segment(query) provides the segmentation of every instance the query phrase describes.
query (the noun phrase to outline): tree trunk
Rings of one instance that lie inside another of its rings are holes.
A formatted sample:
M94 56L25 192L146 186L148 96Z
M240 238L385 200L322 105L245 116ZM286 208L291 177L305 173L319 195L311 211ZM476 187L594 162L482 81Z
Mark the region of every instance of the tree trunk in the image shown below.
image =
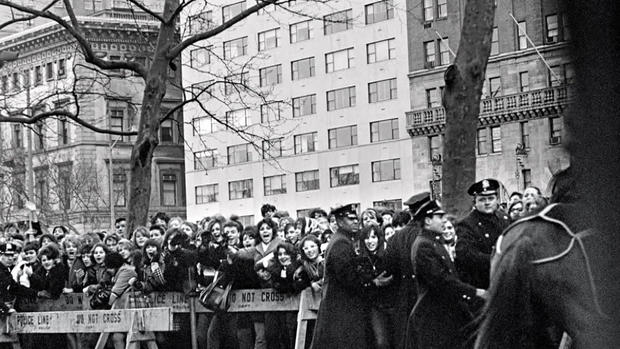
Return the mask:
M130 161L131 171L129 197L129 208L127 220L127 230L130 235L137 225L146 225L148 219L151 195L152 160L154 152L159 143L158 134L161 120L161 102L166 92L169 62L168 51L176 43L175 28L175 20L170 23L162 23L159 33L152 64L147 75L139 122L137 139L133 147ZM178 0L166 0L164 7L164 18L169 18L178 5Z
M446 112L446 128L444 142L444 159L442 169L443 195L443 201L448 212L461 216L470 211L472 205L471 200L466 194L467 188L476 180L476 146L481 94L488 60L490 53L495 10L494 0L468 0L465 9L464 21L459 46L454 64L447 68L445 75L446 86L443 98L443 102Z

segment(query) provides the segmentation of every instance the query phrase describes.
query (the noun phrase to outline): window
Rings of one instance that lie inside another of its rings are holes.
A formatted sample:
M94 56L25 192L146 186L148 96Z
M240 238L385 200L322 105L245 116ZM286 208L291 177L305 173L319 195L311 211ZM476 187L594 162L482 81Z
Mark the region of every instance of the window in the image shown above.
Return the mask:
M1 91L4 95L5 94L8 92L8 77L6 76L2 76L1 79Z
M434 0L423 0L423 11L424 21L426 22L434 20Z
M558 15L554 14L545 17L546 25L546 42L549 43L555 43L559 41L559 34Z
M373 82L368 84L368 99L369 103L374 103L388 100L397 99L397 93L396 78L389 79L375 82Z
M499 77L491 77L493 78L489 78L489 93L490 97L494 97L498 95L502 95L500 92L502 87L501 84L501 78Z
M286 175L276 175L274 176L270 176L264 177L264 195L267 196L282 194L287 194L286 185Z
M247 37L238 38L230 41L225 41L223 45L224 49L224 59L232 59L238 57L243 56L247 54Z
M357 125L352 125L328 130L328 136L329 140L328 143L329 149L333 149L338 148L350 146L357 145Z
M499 126L495 126L490 128L491 132L491 152L494 153L499 153L502 151L501 132L501 127Z
M327 111L329 111L351 107L355 106L356 103L355 86L350 86L352 87L347 87L329 91L328 90L326 94L327 98Z
M424 47L425 57L425 68L432 68L435 66L436 56L435 45L435 41L429 41L423 43Z
M239 145L231 146L227 147L228 163L229 165L248 162L252 161L252 155L250 151L250 144L241 144Z
M268 159L266 160L277 158L282 156L282 138L267 140L262 141L262 147L263 159Z
M260 85L262 87L278 84L282 82L282 68L281 64L276 65L259 69Z
M233 200L247 198L253 198L253 183L252 179L243 179L245 180L232 181L228 183L229 189L229 200Z
M499 34L498 27L494 27L492 33L491 50L490 55L493 56L499 54Z
M217 132L223 130L223 125L216 120L210 117L200 117L193 120L194 131L194 135L205 135L213 132Z
M71 187L72 189L71 180L71 167L70 163L65 165L59 165L58 168L58 196L60 208L64 210L69 210L71 207Z
M244 10L246 9L246 1L243 1L222 7L222 18L223 22L225 22L229 20L233 17L239 14Z
M12 91L18 91L21 89L20 78L19 73L15 72L12 75Z
M173 122L174 121L169 118L161 122L160 127L159 134L160 138L159 138L161 143L174 143L174 131Z
M34 141L34 147L36 151L40 151L45 149L45 125L44 121L38 121L34 126L35 137L36 137Z
M365 6L365 12L366 24L372 24L394 18L394 10L393 5L391 0L384 0L382 1L376 2Z
M66 119L67 118L59 118L58 121L58 145L67 145L69 142L69 134L68 123Z
M399 139L399 129L398 120L399 119L396 118L380 121L370 123L370 136L371 142L377 142L386 140Z
M550 141L551 146L552 145L556 145L561 144L562 132L562 118L560 117L555 117L553 118L549 118Z
M211 184L207 185L195 186L195 204L204 204L208 203L217 202L219 193L219 184Z
M563 40L567 41L571 39L571 37L569 23L568 17L566 13L565 13L561 15L562 21L562 28Z
M395 39L389 39L385 40L379 41L367 44L367 62L368 64L394 59L396 58L395 51Z
M336 187L350 185L354 185L359 184L359 165L355 164L355 165L342 166L333 168L330 168L330 187Z
M54 75L53 62L50 62L46 64L46 78L47 80L51 80L54 79Z
M19 125L13 125L13 135L12 139L13 143L12 144L13 148L22 148L23 146L23 138L22 125L17 124Z
M312 20L303 21L289 25L290 43L294 43L308 40L312 38L313 34L311 23Z
M336 51L325 54L325 69L327 73L348 69L353 66L353 48L343 49L345 50Z
M310 170L312 171L307 171L295 173L296 185L296 192L300 192L312 190L316 190L320 189L319 176L319 170Z
M438 18L447 18L448 11L447 8L447 0L437 0L437 6Z
M391 159L387 160L372 162L371 166L372 168L372 181L375 182L394 180L397 180L401 178L400 169L400 159Z
M66 76L66 60L64 59L59 59L57 62L57 75L58 79L62 78Z
M400 210L402 210L402 199L393 199L389 200L373 201L373 207L378 208L382 208L391 209L395 211Z
M281 118L281 103L277 102L272 103L264 104L260 106L261 119L261 123L267 123L280 120Z
M330 14L323 17L323 24L324 34L327 35L344 31L351 29L353 25L352 22L352 10L348 9Z
M302 59L291 62L291 80L297 80L315 76L315 60L313 56L308 58Z
M478 155L483 155L488 153L487 146L487 128L477 129L477 151Z
M293 98L292 101L293 117L298 117L307 115L311 115L316 113L316 94L302 96Z
M203 151L194 152L194 170L205 170L217 167L217 156L218 154L216 149L208 149Z
M296 213L298 218L305 217L309 217L310 212L317 209L321 209L318 207L314 208L309 208L296 210Z
M434 108L439 107L441 106L441 102L440 97L438 92L438 88L429 88L431 89L426 89L426 96L427 108Z
M244 91L247 87L249 83L249 74L247 71L242 73L229 76L225 77L225 82L226 80L224 91L226 96L232 94L236 92L240 92Z
M188 27L190 35L197 34L201 32L205 31L213 27L214 23L213 17L213 13L210 9L206 11L202 12L188 17Z
M212 49L212 45L207 47L202 47L190 50L190 67L195 68L200 68L206 65L211 63L211 57L210 50Z
M127 202L127 178L126 173L122 172L118 172L114 171L117 172L113 174L113 190L114 206L119 207L125 207Z
M85 0L84 2L84 6L85 10L93 12L98 11L103 9L102 2L103 4L103 0Z
M238 129L247 126L248 124L247 112L249 108L242 108L244 109L231 110L226 112L225 117L225 121L228 129Z
M42 83L43 78L42 77L42 67L40 66L36 66L34 69L34 80L35 86L41 85Z
M295 154L299 154L313 152L317 151L317 132L309 132L311 133L306 133L294 136L294 150Z
M108 101L108 114L110 118L110 129L115 131L122 132L125 130L125 107L124 102L120 101ZM111 140L115 140L124 141L124 137L117 135L111 135Z
M450 54L451 56L449 45L449 39L447 38L442 38L439 42L440 53L439 57L440 61L439 64L442 65L446 65L450 64Z
M262 51L278 47L279 45L279 28L273 29L258 33L258 51Z
M520 72L519 75L519 88L520 92L525 92L529 91L529 74L526 70L526 72Z
M518 43L517 48L518 46L518 50L523 50L527 48L527 40L526 33L527 29L525 20L520 22L518 22Z
M442 155L442 140L440 135L433 135L435 136L430 136L428 137L429 145L429 161L433 161L434 158L440 158ZM435 156L440 156L438 157Z
M42 208L46 208L48 204L49 193L49 189L48 182L46 177L47 169L42 170L35 170L35 196L37 207Z
M23 78L23 82L22 86L25 88L31 87L30 86L30 70L28 69L26 70L24 70L22 74Z
M520 123L520 132L521 144L523 145L524 149L529 149L530 147L530 143L529 126L527 121L525 121Z
M523 187L526 188L532 185L531 174L531 170L529 169L524 169L520 172L522 172L523 183Z
M246 215L244 216L239 216L239 221L244 227L246 226L255 225L256 223L254 219L254 215Z
M162 177L161 202L162 206L177 206L177 176L174 174L163 174Z

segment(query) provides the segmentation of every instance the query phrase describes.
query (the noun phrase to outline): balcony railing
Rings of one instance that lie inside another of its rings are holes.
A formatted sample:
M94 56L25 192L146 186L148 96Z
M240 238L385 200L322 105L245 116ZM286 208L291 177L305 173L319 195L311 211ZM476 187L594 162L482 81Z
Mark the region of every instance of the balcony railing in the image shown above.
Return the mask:
M483 118L503 114L518 112L553 106L557 106L561 104L566 104L572 99L573 93L573 89L571 85L563 85L514 94L483 99L480 105L480 113L479 118ZM406 112L406 121L407 129L412 129L440 125L445 123L445 111L444 107L435 107L421 110Z

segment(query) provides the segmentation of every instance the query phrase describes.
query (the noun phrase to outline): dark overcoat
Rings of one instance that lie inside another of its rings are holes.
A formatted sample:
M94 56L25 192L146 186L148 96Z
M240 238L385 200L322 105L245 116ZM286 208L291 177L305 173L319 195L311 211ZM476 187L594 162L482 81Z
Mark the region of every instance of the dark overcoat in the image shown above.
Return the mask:
M417 222L410 221L404 228L396 232L388 242L386 252L388 263L388 269L390 273L394 277L392 286L395 290L396 295L394 305L394 316L395 328L393 332L395 336L392 341L397 349L405 348L405 337L407 320L412 309L416 301L416 291L413 272L410 258L411 252L411 248L420 228Z
M506 227L510 224L510 218L503 212L499 209L493 214L486 214L473 210L463 219L456 224L456 233L458 237L456 248L456 257L455 262L461 280L478 288L485 289L489 288L490 262L492 252L498 238Z
M473 331L471 324L473 317L469 311L468 303L475 300L476 288L459 280L453 263L441 239L441 235L428 230L422 230L414 242L411 252L411 261L416 280L418 298L409 318L407 332L407 348L414 349L436 348L441 349L454 349L471 347L474 341L468 341Z
M348 348L361 349L367 348L367 324L368 306L363 297L363 285L359 276L355 271L356 267L354 263L356 255L353 242L348 236L341 232L336 232L332 238L326 251L325 268L325 278L323 288L323 293L311 346L312 349L344 349Z

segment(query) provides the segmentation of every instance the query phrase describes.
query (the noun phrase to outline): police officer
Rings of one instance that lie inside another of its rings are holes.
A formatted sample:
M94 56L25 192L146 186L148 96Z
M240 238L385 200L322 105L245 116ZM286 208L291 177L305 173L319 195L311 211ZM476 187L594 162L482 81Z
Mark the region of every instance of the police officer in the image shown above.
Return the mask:
M471 185L467 193L474 197L474 208L465 218L458 222L455 228L458 238L456 249L456 264L462 281L482 289L487 289L489 285L489 280L491 253L498 238L510 222L509 216L499 209L498 195L499 183L496 179L485 179Z
M32 298L37 296L37 292L34 290L19 284L13 279L10 269L13 267L16 250L15 245L9 242L4 243L0 243L0 314L4 314L14 311L7 303L11 302L15 296L26 297Z
M416 237L421 228L418 221L410 220L404 228L396 232L388 242L386 250L390 273L394 278L392 287L396 290L396 297L394 307L394 317L395 329L392 331L393 337L390 342L395 344L395 348L400 349L406 347L405 337L408 317L416 301L416 292L413 272L410 259L411 252L411 248ZM415 213L419 207L430 194L426 192L420 194L414 195L404 202L404 205L408 206L410 214Z
M418 298L410 317L407 330L408 348L413 349L436 348L462 348L469 347L474 343L470 340L473 328L467 325L472 321L473 317L469 309L469 304L485 294L484 290L478 289L459 280L456 270L449 253L444 246L443 235L443 212L440 203L428 196L414 215L414 220L420 223L422 227L413 244L411 252L411 261L417 288Z

